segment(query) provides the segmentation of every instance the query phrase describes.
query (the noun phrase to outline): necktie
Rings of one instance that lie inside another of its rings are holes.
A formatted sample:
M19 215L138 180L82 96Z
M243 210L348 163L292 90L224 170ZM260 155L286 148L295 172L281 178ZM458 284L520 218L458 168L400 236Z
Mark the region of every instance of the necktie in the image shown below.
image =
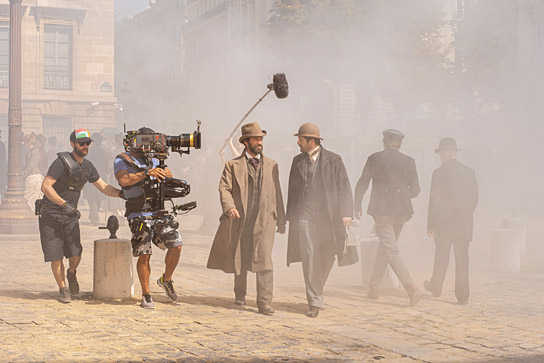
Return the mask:
M309 160L312 164L318 159L316 158L315 157L319 151L319 148L317 149L311 153L308 154Z
M249 160L251 164L252 164L255 169L257 169L259 164L259 159L255 158L250 158Z

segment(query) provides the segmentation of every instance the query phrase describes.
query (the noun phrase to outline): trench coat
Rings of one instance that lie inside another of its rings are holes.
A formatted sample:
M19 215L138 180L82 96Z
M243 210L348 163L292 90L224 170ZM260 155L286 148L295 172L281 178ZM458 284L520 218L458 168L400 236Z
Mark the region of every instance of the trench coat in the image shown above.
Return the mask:
M221 177L219 186L220 200L223 212L220 218L220 224L215 235L208 260L207 267L211 269L218 269L228 273L240 274L242 264L240 240L246 217L248 198L248 163L244 152L242 155L226 163ZM272 253L276 226L286 226L285 212L279 178L278 164L273 160L262 155L262 181L261 192L258 204L258 213L253 235L252 272L259 272L267 270L273 270ZM237 208L241 218L229 219L226 214L231 208Z
M326 209L329 220L322 223L320 227L333 229L328 233L324 233L320 235L331 238L330 242L336 255L342 255L345 243L346 231L342 217L353 217L353 202L351 185L342 159L339 155L327 150L321 146L318 166L320 170L315 173L321 175L325 191ZM287 260L287 266L294 262L301 262L298 240L298 224L302 210L302 199L304 187L303 172L303 167L307 153L302 153L294 157L291 168L289 179L287 209L287 218L289 225Z
M433 172L430 195L428 217L427 229L434 231L441 238L450 238L452 242L464 242L472 240L473 232L473 212L477 205L479 197L478 185L474 171L470 168L457 161L452 159L447 161L440 167Z
M414 214L411 199L417 197L421 191L414 159L406 155L395 149L388 148L369 156L363 169L362 174L356 186L354 201L356 213L360 211L363 197L368 189L370 181L372 180L372 188L367 213L372 216L387 216L400 215L409 218Z

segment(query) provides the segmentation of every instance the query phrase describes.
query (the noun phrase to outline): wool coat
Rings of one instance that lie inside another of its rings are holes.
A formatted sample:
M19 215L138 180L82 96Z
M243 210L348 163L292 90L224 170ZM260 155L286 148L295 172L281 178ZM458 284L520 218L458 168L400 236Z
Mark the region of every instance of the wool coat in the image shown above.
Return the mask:
M342 217L353 217L353 202L351 185L342 159L339 155L327 150L321 146L316 175L321 175L321 181L324 185L326 205L321 206L325 211L326 220L320 223L320 228L329 228L333 230L320 233L323 238L331 238L324 243L334 246L332 249L336 255L342 255L344 250L346 231ZM301 153L293 158L289 179L287 210L287 218L289 225L287 260L287 266L294 262L301 262L299 247L298 225L302 210L302 199L304 191L304 164L308 153Z
M360 212L363 197L368 189L370 181L372 181L372 188L367 213L372 216L404 216L408 219L414 214L411 199L417 197L421 191L420 187L414 159L393 148L387 148L382 151L373 154L369 156L363 169L362 174L356 186L354 201L356 211Z
M432 177L429 204L428 219L427 228L436 232L437 236L442 239L449 239L448 243L458 241L462 242L471 241L473 233L473 212L477 205L479 197L478 185L474 171L457 160L453 159L445 162L442 166L435 170Z
M240 274L242 263L240 239L247 216L248 198L248 162L244 152L242 155L226 163L220 181L219 188L220 200L223 212L220 218L220 223L213 242L208 260L207 267L211 269L218 269L228 273ZM278 164L273 160L262 155L261 159L262 167L262 179L261 192L258 202L258 213L253 235L253 244L251 272L259 272L273 269L272 255L276 226L285 226L286 222L284 206L280 184ZM241 218L230 219L226 214L231 208L237 208Z

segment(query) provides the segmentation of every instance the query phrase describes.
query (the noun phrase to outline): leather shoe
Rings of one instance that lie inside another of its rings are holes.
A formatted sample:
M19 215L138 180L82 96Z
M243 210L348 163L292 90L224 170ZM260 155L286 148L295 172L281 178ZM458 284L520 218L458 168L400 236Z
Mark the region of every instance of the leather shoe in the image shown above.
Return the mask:
M424 289L429 292L434 296L432 297L439 297L441 294L441 292L439 292L436 290L434 290L431 288L430 281L424 281Z
M408 293L410 301L410 306L414 306L419 302L421 298L419 289L414 285L409 288Z
M246 302L245 297L235 297L235 302L234 300L235 305L241 306L245 306L246 304Z
M310 318L316 318L319 314L319 308L315 306L310 306L308 312L307 310L306 316Z
M259 306L258 311L261 314L267 315L271 315L275 313L274 309L272 308L270 304L265 304L261 306Z

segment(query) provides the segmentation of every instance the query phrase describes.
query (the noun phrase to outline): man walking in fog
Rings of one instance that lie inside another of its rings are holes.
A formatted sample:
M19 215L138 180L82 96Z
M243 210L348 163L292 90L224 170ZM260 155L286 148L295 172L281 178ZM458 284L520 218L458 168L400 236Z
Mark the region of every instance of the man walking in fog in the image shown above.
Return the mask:
M334 263L335 255L342 256L346 237L346 227L350 225L353 213L352 191L346 169L340 156L322 147L319 127L311 123L307 123L302 125L294 136L298 137L297 144L302 152L293 158L289 179L287 210L287 218L289 225L287 260L288 267L291 262L302 262L303 271L309 308L306 315L312 318L317 317L323 305L323 292L324 286Z
M435 152L439 154L442 166L435 170L432 177L428 215L427 232L428 236L435 239L435 258L432 278L424 283L424 288L436 297L440 296L449 262L451 248L453 244L455 259L455 294L459 304L466 304L470 295L469 286L469 258L468 251L473 231L473 212L477 206L479 194L477 182L474 171L457 160L458 149L455 139L447 137L439 141L439 147Z
M355 190L355 214L358 219L362 213L362 200L372 179L372 189L367 213L372 216L375 222L376 233L380 241L374 263L373 271L370 278L369 285L368 298L379 299L379 285L389 263L408 294L411 306L415 305L420 299L419 289L415 286L408 271L400 257L397 242L404 223L410 219L413 214L411 199L416 197L421 193L414 159L404 154L399 151L404 135L398 130L390 129L383 132L383 140L384 150L373 154L369 156Z
M256 122L242 125L242 134L238 141L246 146L241 155L226 163L220 180L219 189L223 213L220 219L220 224L215 236L209 257L207 267L213 269L219 269L227 273L234 273L235 305L246 305L247 279L247 271L256 272L257 292L257 303L259 314L270 315L274 313L271 303L273 296L273 272L272 251L276 226L278 233L284 234L286 221L283 201L279 179L278 163L263 155L263 138L267 133Z

